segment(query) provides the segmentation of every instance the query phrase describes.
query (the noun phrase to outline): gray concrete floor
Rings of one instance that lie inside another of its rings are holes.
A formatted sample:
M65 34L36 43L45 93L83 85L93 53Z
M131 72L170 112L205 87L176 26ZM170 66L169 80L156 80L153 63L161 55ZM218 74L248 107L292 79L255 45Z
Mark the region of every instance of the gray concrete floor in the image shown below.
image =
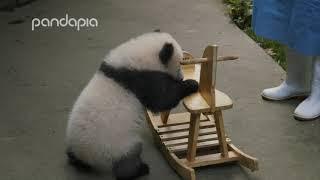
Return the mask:
M229 23L228 17L224 15L223 5L218 0L181 0L173 1L169 0L153 1L146 0L114 1L57 0L57 1L42 0L10 13L0 13L0 81L1 85L0 118L0 180L44 180L76 180L110 179L112 177L79 173L66 164L64 152L64 137L68 113L75 99L96 70L103 57L108 50L131 37L158 28L172 34L185 49L199 55L207 44L215 43L221 46L220 55L240 55L240 61L220 63L218 69L218 88L230 95L234 101L234 108L224 113L226 129L234 144L259 159L260 171L252 172L235 164L231 165L202 168L197 171L197 179L217 179L240 180L244 179L275 180L289 179L320 180L320 121L306 122L297 122L292 117L292 112L299 102L294 100L280 103L261 101L260 94L262 89L279 84L284 76L284 71L267 56L262 49L236 27ZM100 25L96 28L85 29L78 32L70 28L64 29L42 29L31 32L31 17L64 17L66 13L75 17L97 17ZM160 179L175 180L179 178L168 165L152 141L150 134L146 128L144 159L151 165L151 175L140 179ZM19 18L26 19L23 24L8 25L8 21Z

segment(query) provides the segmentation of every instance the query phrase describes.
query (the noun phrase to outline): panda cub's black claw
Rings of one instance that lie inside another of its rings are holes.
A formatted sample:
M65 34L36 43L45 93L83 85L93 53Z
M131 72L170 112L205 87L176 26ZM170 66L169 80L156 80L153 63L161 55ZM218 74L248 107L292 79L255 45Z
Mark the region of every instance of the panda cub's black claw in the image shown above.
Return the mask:
M187 93L187 95L189 95L198 91L199 85L197 81L189 79L190 80L187 80L183 82L185 87L185 89Z

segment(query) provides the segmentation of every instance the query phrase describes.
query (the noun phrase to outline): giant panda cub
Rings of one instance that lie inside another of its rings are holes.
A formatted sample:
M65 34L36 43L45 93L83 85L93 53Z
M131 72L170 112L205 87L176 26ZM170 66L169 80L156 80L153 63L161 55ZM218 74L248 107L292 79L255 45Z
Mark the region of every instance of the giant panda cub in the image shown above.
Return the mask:
M141 122L145 121L144 112L145 108L149 109L154 112L161 112L175 107L181 99L197 91L198 85L196 81L192 80L187 80L183 81L183 77L179 62L183 56L181 47L172 36L166 33L155 32L145 34L130 40L122 44L109 52L93 77L77 99L71 112L67 127L66 137L67 149L67 155L70 163L77 167L93 168L97 170L110 172L118 179L134 179L149 173L149 167L141 160L142 144L137 130Z

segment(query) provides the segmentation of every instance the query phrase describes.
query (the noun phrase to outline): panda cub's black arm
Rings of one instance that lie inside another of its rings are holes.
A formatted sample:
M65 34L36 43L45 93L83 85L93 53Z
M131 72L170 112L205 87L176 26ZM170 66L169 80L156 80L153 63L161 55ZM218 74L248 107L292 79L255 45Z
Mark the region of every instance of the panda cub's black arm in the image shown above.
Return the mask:
M113 79L125 88L128 89L135 94L135 95L144 106L154 112L159 112L171 109L178 105L179 101L185 97L197 91L198 89L198 84L195 80L178 81L168 74L163 72L155 71L144 71L133 70L125 68L121 68L117 69L105 63L102 63L100 70L108 77Z
M159 112L171 109L178 105L179 101L185 97L197 91L198 89L198 83L193 80L179 81L175 79L171 76L167 74L162 72L152 71L135 71L137 72L132 72L132 74L129 82L127 82L128 87L137 97L144 106L154 112Z
M198 83L193 80L179 81L175 79L171 76L165 73L154 71L141 71L136 73L137 77L132 79L131 83L129 83L129 89L133 91L144 106L154 112L159 112L171 109L178 105L181 99L197 91L198 89Z

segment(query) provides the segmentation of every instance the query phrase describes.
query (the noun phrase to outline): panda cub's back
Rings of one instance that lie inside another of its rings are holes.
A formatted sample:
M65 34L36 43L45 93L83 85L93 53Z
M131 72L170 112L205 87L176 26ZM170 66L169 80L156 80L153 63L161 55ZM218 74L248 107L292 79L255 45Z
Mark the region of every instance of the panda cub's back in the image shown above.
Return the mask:
M97 72L80 95L76 102L70 115L70 119L67 129L67 142L71 148L78 150L84 149L84 152L73 152L76 153L83 153L78 155L82 157L87 157L88 162L92 161L93 164L99 161L100 157L109 158L125 153L125 148L117 149L119 147L131 146L129 142L133 143L139 141L138 137L130 131L137 128L137 122L143 113L143 108L138 99L129 91L118 84L118 83L102 74L101 72ZM86 154L89 152L94 152L97 154ZM108 151L108 152L101 151L102 148ZM123 138L133 138L131 139L121 139ZM110 145L110 148L105 146ZM92 148L89 151L88 148Z

